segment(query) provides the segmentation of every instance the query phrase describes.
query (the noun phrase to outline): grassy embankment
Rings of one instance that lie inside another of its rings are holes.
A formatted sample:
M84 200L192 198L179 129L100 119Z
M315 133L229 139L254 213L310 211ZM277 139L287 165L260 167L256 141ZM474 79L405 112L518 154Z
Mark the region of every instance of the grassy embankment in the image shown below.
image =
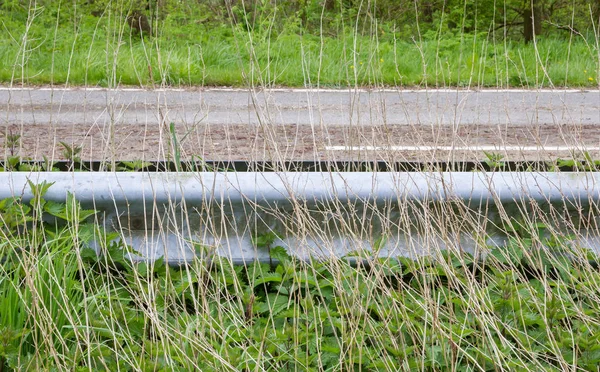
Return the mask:
M214 258L211 265L200 259L174 270L161 261L133 264L127 257L128 248L110 241L122 233L104 233L94 220L94 212L81 209L72 197L64 203L44 201L43 193L48 185L32 186L36 196L30 204L17 199L0 202L2 243L0 273L0 363L2 369L35 370L184 370L275 371L316 370L339 371L457 370L464 371L521 370L595 370L600 362L600 308L599 293L600 274L590 252L573 246L569 238L543 224L535 206L523 210L524 216L503 218L502 229L510 236L507 247L481 246L474 257L454 245L444 252L431 248L431 256L409 259L378 259L373 257L385 244L385 235L375 241L370 250L355 253L365 263L354 267L342 260L305 263L290 258L283 248L272 246L273 234L257 235L256 246L270 247L271 257L280 264L252 264L234 267L226 260ZM451 230L466 222L457 205L432 204L417 206L428 219L419 227L423 239L431 240L439 222ZM101 257L86 246L93 240L100 244ZM197 245L199 250L210 256L213 248ZM481 232L473 232L474 238L485 240ZM58 217L58 223L48 223L50 216Z
M122 13L97 17L80 10L76 15L41 8L36 12L14 14L8 12L0 18L3 30L0 34L0 82L17 84L61 84L95 86L129 85L150 87L157 85L186 86L299 86L344 87L348 86L491 87L598 87L598 54L595 40L575 35L571 38L564 35L540 36L536 43L524 44L519 40L505 39L484 32L467 34L447 33L441 36L430 32L419 38L417 31L412 39L397 31L395 25L379 25L372 30L356 32L351 25L334 32L275 31L268 23L250 31L239 25L190 22L179 13L168 14L156 22L157 36L141 38L131 32Z

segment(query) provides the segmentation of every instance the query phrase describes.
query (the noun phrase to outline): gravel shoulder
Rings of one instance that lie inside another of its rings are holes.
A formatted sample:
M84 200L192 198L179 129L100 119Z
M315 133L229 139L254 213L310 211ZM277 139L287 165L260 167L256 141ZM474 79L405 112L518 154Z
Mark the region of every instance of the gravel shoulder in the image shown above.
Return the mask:
M20 141L14 146L5 146L5 155L16 153L36 159L45 155L57 161L62 158L60 141L82 147L82 158L92 160L165 160L173 157L173 137L169 130L171 122L175 127L182 158L201 157L207 160L384 160L455 161L484 159L486 154L477 146L491 148L511 160L551 160L560 157L577 157L587 150L595 157L600 157L600 92L596 91L353 91L282 90L264 91L232 90L144 90L58 89L41 88L37 89L0 89L0 125L3 136L20 134Z
M543 161L582 156L584 151L588 151L594 158L600 158L600 126L592 125L572 127L568 126L547 126L532 129L520 126L512 127L462 126L455 132L452 127L396 126L352 128L344 126L330 126L319 128L290 125L266 126L237 125L201 125L191 128L181 127L176 130L182 159L200 158L208 160L356 160L413 161L463 161L482 160L486 158L485 152L477 147L493 145L494 149L486 151L503 154L506 160L539 160ZM4 128L10 133L21 135L20 142L12 151L34 159L41 159L44 155L55 160L63 160L61 141L82 148L82 158L90 160L167 160L173 158L172 135L167 127L123 125L109 128L75 126L52 126L40 125L18 126L14 125ZM12 149L5 147L5 154L9 154ZM529 149L516 150L515 146ZM402 149L403 143L407 149Z

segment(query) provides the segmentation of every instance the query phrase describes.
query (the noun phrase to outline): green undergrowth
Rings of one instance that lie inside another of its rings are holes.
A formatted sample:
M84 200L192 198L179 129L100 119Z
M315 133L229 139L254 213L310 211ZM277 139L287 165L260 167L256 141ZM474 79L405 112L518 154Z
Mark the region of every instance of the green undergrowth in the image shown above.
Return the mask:
M2 244L0 248L0 368L26 370L223 370L240 371L261 370L368 371L427 370L487 371L510 370L595 370L600 362L600 273L590 252L570 246L568 237L540 238L539 230L545 226L512 223L505 226L511 237L505 247L488 248L485 255L476 257L464 252L445 252L415 259L401 258L374 258L357 253L350 260L297 261L281 247L270 248L271 262L235 266L225 258L197 260L180 267L167 266L163 260L136 263L128 259L131 249L115 240L119 233L104 233L95 220L96 211L82 209L72 194L62 203L43 199L51 184L30 185L34 196L29 202L15 197L0 202ZM264 245L267 236L255 239L256 245ZM93 241L99 249L89 248Z
M394 23L374 24L368 29L355 30L351 22L328 31L297 28L291 17L291 27L280 27L273 16L252 27L239 23L209 23L199 14L202 21L194 21L182 10L165 13L156 23L156 36L141 37L130 29L125 20L126 8L111 13L109 8L102 16L94 16L85 8L63 9L48 5L31 8L29 12L17 9L0 16L0 82L15 84L60 84L113 87L123 85L151 87L162 86L256 86L345 87L352 86L437 87L528 87L598 87L598 50L594 36L556 34L540 35L535 43L526 44L516 39L504 39L487 32L429 31L417 36L417 24L409 32Z
M69 171L84 172L105 171L128 172L236 172L308 171L313 172L317 171L328 172L334 171L349 172L401 171L410 172L430 172L434 170L450 172L483 171L528 172L600 172L600 160L596 160L589 151L573 152L571 158L559 158L549 161L508 161L502 153L484 151L480 161L444 162L410 162L376 161L318 162L290 161L286 162L268 161L207 161L199 156L192 155L189 160L182 160L179 139L175 131L175 123L170 123L171 136L170 140L171 152L167 157L167 161L126 160L109 162L84 160L80 155L83 149L81 146L71 145L61 141L62 150L61 161L51 161L44 155L41 161L17 155L20 136L9 134L5 135L4 146L7 153L4 161L0 161L0 172L48 172Z

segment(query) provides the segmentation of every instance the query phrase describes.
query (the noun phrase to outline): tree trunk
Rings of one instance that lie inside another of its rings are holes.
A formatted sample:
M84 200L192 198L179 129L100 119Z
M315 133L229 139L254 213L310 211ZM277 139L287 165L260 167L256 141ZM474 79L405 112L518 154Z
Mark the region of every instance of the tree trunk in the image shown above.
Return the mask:
M335 0L324 0L324 2L323 4L326 10L330 11L334 9L335 7Z
M592 8L592 13L593 21L596 22L597 25L600 24L600 0L596 0L593 5Z
M432 22L435 9L435 4L431 1L423 1L420 5L420 9L422 12L422 18L421 18L424 22L428 22L428 23Z
M151 24L148 19L146 15L139 11L134 11L126 17L127 22L131 28L141 35L151 36L153 35L152 30Z
M542 8L541 4L539 0L530 0L527 8L523 10L524 22L524 39L526 43L528 43L534 40L534 37L541 34Z

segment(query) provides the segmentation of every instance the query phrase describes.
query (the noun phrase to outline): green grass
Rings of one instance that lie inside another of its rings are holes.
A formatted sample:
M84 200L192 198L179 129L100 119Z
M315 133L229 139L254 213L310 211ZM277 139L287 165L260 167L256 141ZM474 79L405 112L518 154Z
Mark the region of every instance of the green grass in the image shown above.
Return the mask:
M572 245L569 236L554 233L543 224L527 222L530 216L512 216L502 229L510 238L503 247L480 247L484 256L455 251L431 251L432 255L416 258L378 259L365 252L354 255L359 265L351 265L344 259L304 262L293 259L282 247L270 247L273 263L233 266L228 260L214 257L211 263L200 259L179 268L168 267L163 261L132 263L127 257L129 248L112 240L120 233L104 233L95 222L94 211L83 210L72 196L63 203L44 201L44 193L51 184L31 185L36 196L30 204L17 199L0 201L2 245L0 251L0 368L26 370L266 370L271 371L316 370L339 371L458 370L481 371L504 370L594 370L600 361L598 338L600 331L599 275L594 253ZM259 246L272 246L273 236L266 234L253 240ZM93 240L100 244L100 255L86 246ZM446 222L459 217L445 214ZM383 244L376 240L373 249Z
M43 194L49 185L30 185L38 196L30 204L18 199L0 201L0 370L123 370L340 371L455 370L459 371L526 370L595 370L600 362L600 280L596 254L574 244L571 236L539 221L551 221L568 226L593 225L595 210L580 212L580 221L570 221L558 211L531 206L500 215L495 231L508 235L506 246L488 246L482 237L475 256L457 249L442 251L432 244L425 258L374 259L371 252L355 252L359 265L349 265L347 258L302 262L291 257L266 234L253 239L257 248L268 248L274 263L236 266L226 259L198 260L174 269L162 261L134 263L127 258L131 248L114 240L126 232L105 232L94 211L83 211L72 196L62 203L44 201ZM61 84L95 86L297 86L346 87L350 86L461 87L597 87L599 67L595 39L541 36L535 44L524 45L509 38L494 41L485 34L445 34L441 39L426 33L413 41L387 24L370 32L354 32L351 25L335 32L299 32L267 23L249 33L242 25L193 23L175 11L164 16L157 36L143 39L131 34L122 13L106 13L104 17L72 13L66 4L61 14L52 5L33 12L14 11L0 15L0 81L9 84ZM465 216L465 209L441 204L416 206L415 226L400 226L399 230L416 228L418 237L406 235L407 245L439 238L451 248L457 248L453 234L470 228L475 239L494 222L481 215ZM585 171L594 170L597 164L587 157L583 160L558 160L555 165ZM21 164L19 156L10 156L5 170L53 169L52 164ZM78 155L80 148L63 146L69 170L86 169ZM294 221L279 221L288 226L311 225L310 211L298 203ZM384 210L372 209L387 224L413 223L411 218L389 219ZM503 169L502 158L489 154L487 164L490 169ZM144 162L119 165L129 171L145 167ZM334 204L341 210L355 210L356 205ZM402 200L397 207L403 211L414 205ZM92 242L99 243L99 253L88 248ZM331 231L315 227L325 239ZM383 240L375 240L372 249L377 250Z
M594 40L575 37L571 40L558 36L540 37L535 45L508 40L494 40L484 33L425 38L420 41L412 41L400 38L392 31L381 30L371 35L348 32L330 36L279 32L269 32L268 28L247 32L243 28L224 24L212 27L196 23L178 24L175 17L167 16L159 28L158 37L141 39L138 35L132 35L122 16L102 17L82 16L75 25L63 16L60 23L44 12L40 16L31 20L29 29L26 22L6 17L1 18L6 32L0 33L0 82L17 84L59 84L101 86L129 85L151 87L157 85L186 86L312 86L335 87L359 86L480 87L550 87L555 86L598 87L598 58Z

